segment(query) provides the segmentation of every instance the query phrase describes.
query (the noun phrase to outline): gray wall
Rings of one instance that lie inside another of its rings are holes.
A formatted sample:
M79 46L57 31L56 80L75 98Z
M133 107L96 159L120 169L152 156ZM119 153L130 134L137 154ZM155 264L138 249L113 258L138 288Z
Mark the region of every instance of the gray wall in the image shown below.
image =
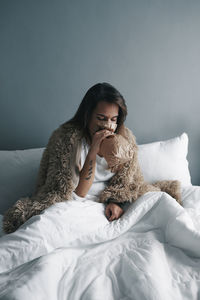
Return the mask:
M34 0L0 0L0 149L21 149L41 147L45 146L52 131L74 114L85 93L94 83L106 81L114 85L126 98L129 112L126 124L130 127L136 136L138 143L145 143L175 137L185 131L189 136L189 161L193 184L200 184L200 161L199 157L200 143L199 117L200 101L200 1L176 0L68 0Z

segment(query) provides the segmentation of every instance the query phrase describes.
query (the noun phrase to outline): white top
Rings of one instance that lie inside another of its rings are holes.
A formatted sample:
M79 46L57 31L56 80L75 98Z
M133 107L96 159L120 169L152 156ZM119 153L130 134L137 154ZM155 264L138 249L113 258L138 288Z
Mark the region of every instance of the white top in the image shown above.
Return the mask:
M106 186L108 181L115 173L113 173L108 169L108 165L104 157L100 157L98 154L96 157L96 163L95 176L91 187L90 188L86 197L80 197L73 193L73 199L78 200L89 200L98 201L98 197L100 193L104 190ZM89 146L84 138L83 140L82 138L81 160L81 168L82 168L85 162L85 160L89 150Z

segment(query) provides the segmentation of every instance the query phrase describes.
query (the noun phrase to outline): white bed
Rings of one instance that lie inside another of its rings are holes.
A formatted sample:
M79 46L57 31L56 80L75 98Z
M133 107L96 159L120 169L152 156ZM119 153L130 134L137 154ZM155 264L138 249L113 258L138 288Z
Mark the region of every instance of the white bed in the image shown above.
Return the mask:
M78 299L89 300L105 299L110 300L144 300L169 300L200 299L200 186L192 186L186 157L188 141L187 135L183 133L180 137L163 142L142 145L139 150L141 163L145 177L150 181L162 179L179 179L182 183L182 195L183 207L167 194L160 192L154 192L148 193L141 197L134 203L126 207L124 215L117 221L109 222L105 217L103 204L90 201L71 201L59 203L51 207L38 216L33 217L14 233L9 235L3 234L0 240L0 299L35 300L45 299L52 300L61 299L74 300ZM19 162L19 155L11 153L2 153L10 159L12 154ZM34 166L38 168L38 161ZM14 200L10 198L10 203ZM5 196L5 187L3 191Z

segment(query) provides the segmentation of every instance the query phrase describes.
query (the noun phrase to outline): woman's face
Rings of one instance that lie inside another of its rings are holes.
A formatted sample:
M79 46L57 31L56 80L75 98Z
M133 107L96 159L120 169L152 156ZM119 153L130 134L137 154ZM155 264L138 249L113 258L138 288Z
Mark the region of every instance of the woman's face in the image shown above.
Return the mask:
M109 128L107 127L113 128L113 130L111 129L109 130L115 131L117 126L117 120L119 113L119 107L118 105L114 103L109 103L104 101L100 101L94 110L92 114L91 119L89 123L88 129L91 137L93 136L95 132L104 128Z

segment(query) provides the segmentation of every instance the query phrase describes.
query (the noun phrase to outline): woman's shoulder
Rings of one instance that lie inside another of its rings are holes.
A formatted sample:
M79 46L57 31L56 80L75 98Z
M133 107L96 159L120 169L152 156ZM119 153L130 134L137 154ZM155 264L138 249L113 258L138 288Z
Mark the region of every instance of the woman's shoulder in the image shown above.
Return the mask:
M124 125L123 124L120 128L118 133L128 140L128 141L133 143L136 144L136 138L131 129L130 129Z
M57 143L70 142L71 140L75 140L83 138L82 137L82 132L78 127L71 123L67 122L66 122L62 124L52 132L49 139L49 143Z

